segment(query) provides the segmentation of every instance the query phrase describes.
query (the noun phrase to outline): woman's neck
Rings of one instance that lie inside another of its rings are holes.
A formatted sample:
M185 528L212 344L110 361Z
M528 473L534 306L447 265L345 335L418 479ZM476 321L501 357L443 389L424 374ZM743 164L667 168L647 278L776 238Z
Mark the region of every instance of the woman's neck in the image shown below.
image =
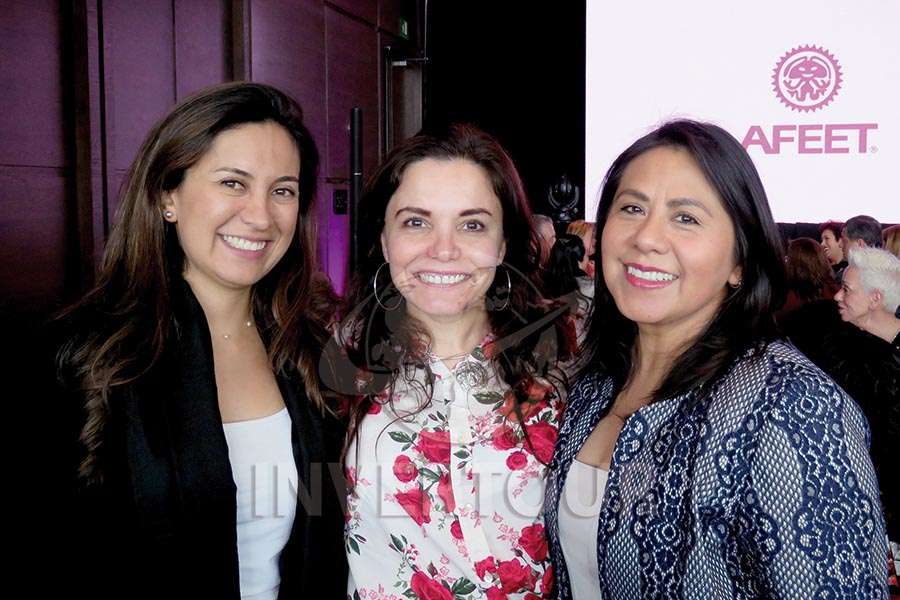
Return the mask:
M252 321L250 302L250 288L230 290L226 290L218 287L214 289L193 278L186 274L185 277L204 312L210 331L214 335L231 335L244 329L248 320Z
M884 340L891 344L900 331L900 319L884 310L879 310L872 313L861 328L870 333Z
M655 328L639 328L635 343L632 370L628 383L628 387L638 386L649 395L661 385L665 377L677 359L684 351L690 342L696 338L696 334L693 329L669 328L660 330Z
M468 311L452 319L432 319L422 315L411 315L424 325L431 342L431 352L436 356L442 359L451 367L461 358L473 350L484 338L490 332L490 325L487 313L484 309Z

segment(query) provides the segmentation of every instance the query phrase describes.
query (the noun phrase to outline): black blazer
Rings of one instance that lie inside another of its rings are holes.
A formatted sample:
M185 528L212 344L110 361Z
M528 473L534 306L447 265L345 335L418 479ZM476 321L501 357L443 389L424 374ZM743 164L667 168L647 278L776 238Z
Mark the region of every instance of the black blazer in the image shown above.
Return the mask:
M58 450L64 461L48 470L59 484L53 494L63 500L53 528L61 535L54 542L59 559L57 579L45 583L68 594L96 598L240 598L236 527L236 493L217 398L210 334L203 311L188 288L175 312L174 341L152 372L111 397L109 422L100 456L105 476L102 485L84 486L74 475L83 454L76 439L83 424L83 400L63 378L58 387L62 407L61 434L67 441ZM343 545L344 483L339 461L343 424L313 407L306 397L300 376L295 371L277 374L278 383L293 424L292 443L301 489L292 531L280 558L281 580L279 598L346 598L347 568Z

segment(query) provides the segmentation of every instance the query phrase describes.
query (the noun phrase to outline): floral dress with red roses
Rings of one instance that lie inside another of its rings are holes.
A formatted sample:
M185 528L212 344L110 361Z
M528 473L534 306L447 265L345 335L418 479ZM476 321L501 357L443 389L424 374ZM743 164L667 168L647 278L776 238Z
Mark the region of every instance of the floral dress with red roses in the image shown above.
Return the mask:
M553 385L537 378L527 382L528 403L523 404L524 432L514 412L514 395L496 375L485 353L490 353L490 337L451 370L435 357L429 364L435 376L432 401L421 410L425 372L421 369L412 385L401 376L396 383L392 405L383 397L372 406L347 454L347 473L350 485L345 542L351 571L347 597L364 600L418 600L532 599L548 597L553 583L542 517L545 475L554 447L563 404Z

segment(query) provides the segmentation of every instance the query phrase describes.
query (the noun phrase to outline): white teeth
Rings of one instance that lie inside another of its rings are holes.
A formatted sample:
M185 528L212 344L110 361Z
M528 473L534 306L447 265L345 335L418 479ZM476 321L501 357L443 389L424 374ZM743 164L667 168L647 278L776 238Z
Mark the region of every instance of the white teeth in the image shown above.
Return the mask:
M643 271L631 266L627 266L627 272L631 275L640 279L650 281L672 281L676 279L675 275L670 274L657 271Z
M237 236L223 235L222 237L225 242L230 246L238 249L256 251L262 250L266 245L267 241L253 241L238 237Z
M449 285L461 282L469 276L465 274L460 274L446 275L431 273L420 273L416 276L424 282L432 284Z

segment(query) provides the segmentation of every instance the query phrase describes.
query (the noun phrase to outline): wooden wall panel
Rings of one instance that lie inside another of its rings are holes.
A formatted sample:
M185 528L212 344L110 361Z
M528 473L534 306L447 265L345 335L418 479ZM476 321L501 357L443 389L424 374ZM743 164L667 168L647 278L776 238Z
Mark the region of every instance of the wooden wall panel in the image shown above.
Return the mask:
M271 84L292 95L301 105L304 111L305 121L313 136L323 157L328 156L325 144L326 121L325 102L325 34L324 9L321 1L313 0L252 0L250 7L251 49L251 76L253 81Z
M330 204L334 189L348 188L350 148L350 109L356 106L363 109L363 168L366 175L378 165L378 50L376 30L373 26L325 6L326 33L328 132L326 170L330 183L326 201ZM342 290L346 282L349 247L349 219L347 215L338 215L329 209L323 216L320 227L324 234L327 247L323 260L334 285Z
M230 4L227 0L174 0L174 24L176 97L179 100L205 87L231 80L231 76Z
M76 82L73 103L68 109L74 116L74 152L75 220L69 226L77 231L79 258L71 264L77 264L77 271L69 277L78 279L72 285L73 291L86 289L93 281L94 270L102 255L108 226L106 167L104 140L103 103L104 84L101 63L102 31L98 0L84 0L73 4L72 33L73 72Z
M366 21L373 26L377 24L378 3L377 0L328 0L325 6L331 5L355 16L360 19Z
M68 193L69 173L63 169L40 167L0 166L0 189L2 193L3 216L0 220L0 305L16 312L28 313L56 306L64 295L67 254L66 198Z
M376 33L374 28L326 7L326 29L328 125L328 177L348 179L350 150L349 135L351 107L360 107L363 111L363 156L365 172L371 172L378 160L378 57L379 53Z
M175 103L173 7L171 0L145 0L137 4L124 0L103 3L104 68L106 147L107 168L109 172L127 170L142 142L151 128ZM117 188L108 184L109 215L113 216L118 205Z
M64 32L65 16L59 9L59 3L51 0L3 2L0 23L0 86L3 90L0 108L0 236L0 309L22 314L40 310L62 295L66 280L66 258L68 245L66 215L72 162L67 150L72 135L66 131L68 121L65 109L67 94L64 84L63 56L66 39Z
M32 2L4 2L0 30L0 85L3 91L3 108L0 112L0 131L3 141L0 147L0 165L61 166L68 164L64 143L64 117L62 78L62 18L56 0L36 0Z
M404 0L378 0L378 27L395 35L400 36L400 20L401 16L407 17L409 27L413 27L413 23L409 21L409 15L406 14Z

